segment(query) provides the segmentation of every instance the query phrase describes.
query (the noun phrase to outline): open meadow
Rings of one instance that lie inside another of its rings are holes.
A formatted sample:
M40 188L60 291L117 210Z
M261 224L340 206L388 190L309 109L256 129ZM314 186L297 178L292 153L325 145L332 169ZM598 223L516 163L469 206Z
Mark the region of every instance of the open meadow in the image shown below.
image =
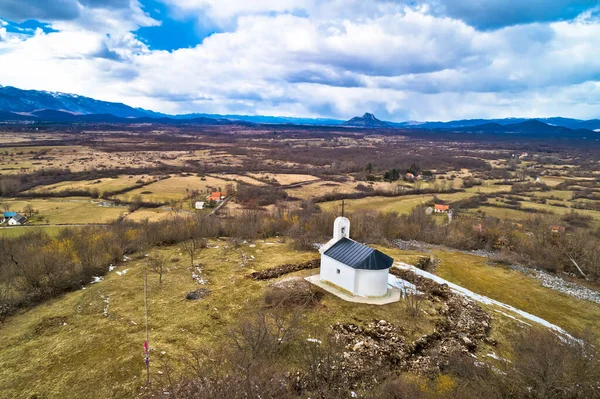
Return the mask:
M547 154L528 149L528 159L516 158L498 142L494 147L481 142L440 144L414 137L346 130L307 131L286 127L273 139L272 130L263 126L183 128L161 131L127 128L114 135L93 129L80 135L42 136L33 143L30 132L20 141L0 142L0 208L10 216L0 227L0 286L0 392L7 397L139 397L170 388L165 380L188 381L190 356L206 356L204 370L244 360L247 353L239 335L256 327L254 318L267 318L265 329L295 321L294 334L268 365L255 363L273 376L292 375L306 382L305 361L325 362L307 358L316 345L339 361L353 385L341 397L354 393L365 398L375 387L366 376L386 370L404 373L431 397L458 397L468 378L447 368L456 351L463 362L474 360L495 368L519 359L514 347L524 331L549 324L573 336L584 337L600 320L600 302L550 287L528 270L542 270L578 292L599 291L600 272L595 261L600 223L600 182L592 174L594 154L583 153L579 162L572 162L579 149L563 148L553 153L557 163L570 161L569 168L549 167ZM407 294L399 302L378 306L347 302L319 288L309 288L310 305L277 307L271 302L277 287L319 273L316 245L330 240L333 220L341 215L342 211L352 221L352 239L372 245L398 262L421 266L429 260L428 272L507 306L468 300L392 268L422 292L414 298ZM147 273L151 388L145 388L144 342L144 278ZM302 382L301 397L315 397L326 388ZM371 344L381 321L396 335ZM11 211L26 217L23 225L9 226ZM201 239L193 263L186 247ZM482 330L461 330L461 317ZM264 280L249 278L254 273L274 273ZM339 353L333 337L347 339ZM357 363L363 367L356 376L350 374ZM594 333L587 339L600 344Z

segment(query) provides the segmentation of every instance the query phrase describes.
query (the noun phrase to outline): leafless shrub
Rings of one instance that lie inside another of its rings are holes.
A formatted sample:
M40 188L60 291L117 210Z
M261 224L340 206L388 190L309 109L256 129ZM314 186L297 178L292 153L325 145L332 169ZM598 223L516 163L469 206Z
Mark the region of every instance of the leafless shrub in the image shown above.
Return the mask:
M207 240L204 238L197 237L193 237L188 240L181 243L182 248L187 254L190 258L190 267L194 268L195 264L195 259L197 255L198 257L200 253L207 245Z
M155 255L147 258L147 264L150 270L151 271L159 275L159 283L162 283L163 279L163 275L167 272L167 260L163 257L159 255Z
M424 300L424 296L420 293L413 290L405 290L404 300L405 304L408 314L413 318L422 315L421 310Z
M597 383L600 379L600 355L593 346L573 341L565 342L552 331L541 327L528 329L516 337L513 349L514 355L510 360L501 360L492 367L478 367L470 360L464 357L454 359L449 365L449 371L470 384L465 384L462 396L470 398L486 397L499 398L521 398L536 399L555 398L560 399L593 398L600 396L600 388Z

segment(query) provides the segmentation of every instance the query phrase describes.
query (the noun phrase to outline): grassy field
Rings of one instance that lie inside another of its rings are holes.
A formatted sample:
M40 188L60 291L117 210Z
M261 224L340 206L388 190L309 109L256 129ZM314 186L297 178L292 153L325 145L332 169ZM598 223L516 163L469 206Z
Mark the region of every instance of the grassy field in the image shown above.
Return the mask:
M494 266L485 258L458 252L436 250L432 254L441 261L433 273L447 280L477 293L507 304L542 318L564 329L571 334L577 334L587 330L594 331L600 318L600 304L577 299L542 286L540 280L534 278L517 271L500 266ZM431 255L416 251L405 251L388 248L378 248L397 260L414 265L420 257ZM506 317L495 311L491 306L489 314L495 321L506 322ZM511 313L503 309L504 313Z
M10 200L6 202L10 205L10 211L20 212L24 214L23 210L29 203L38 213L27 223L31 224L77 224L106 223L115 220L127 211L127 207L101 207L98 205L99 201L92 202L89 198L71 197L55 199Z
M285 190L289 195L296 198L307 199L318 197L332 192L343 193L353 193L358 191L354 188L357 186L357 182L347 182L341 183L330 181L319 181L308 184L295 188Z
M12 317L0 326L0 334L3 344L0 348L0 390L5 397L48 397L73 398L94 397L129 398L134 396L145 383L142 344L144 340L143 260L133 260L122 264L102 281ZM259 242L252 248L246 245L237 248L229 247L225 241L214 242L218 248L205 249L201 259L211 296L199 301L185 301L185 293L200 286L192 279L187 258L175 247L164 248L157 251L173 260L161 286L155 273L149 275L149 299L151 360L153 380L161 369L161 360L177 359L191 349L209 346L226 340L228 328L261 304L267 282L256 282L243 276L249 272L290 262L299 262L315 258L317 252L295 252L286 244ZM321 305L305 313L306 337L319 337L329 330L331 324L339 321L366 322L376 319L384 319L403 326L409 339L414 339L433 328L433 321L426 317L415 319L409 318L402 303L385 306L373 306L349 303L327 294ZM256 258L247 268L241 265L242 253ZM307 276L318 271L314 270L297 273ZM125 275L116 274L125 270Z
M140 208L134 212L126 215L125 218L127 220L139 222L147 219L149 221L158 221L164 218L168 217L174 213L172 211L159 208Z
M145 381L142 345L144 338L143 273L145 260L141 257L121 264L102 281L10 317L0 327L0 334L3 344L0 348L0 391L7 397L58 397L65 398L98 397L127 398L138 394ZM162 362L177 359L192 349L209 347L227 340L227 331L236 321L260 307L267 282L257 282L244 277L248 273L285 263L306 261L318 256L317 252L300 252L291 250L288 244L271 241L258 241L254 247L244 244L235 248L225 241L213 241L211 247L203 251L200 261L211 295L200 301L185 301L185 293L200 287L192 278L187 258L175 245L152 251L170 259L169 269L160 285L156 274L149 274L150 341L152 379L162 370ZM436 251L435 256L442 260L435 273L476 292L506 303L541 317L574 333L595 325L600 316L600 305L574 299L541 286L539 281L514 271L487 265L484 258L454 252ZM322 337L334 322L368 322L374 319L384 319L403 327L408 340L414 339L433 328L434 319L425 316L417 319L408 317L402 302L384 306L373 306L349 303L327 294L319 306L304 313L306 337ZM501 353L508 348L509 336L519 329L513 321L490 309L492 320L492 336L501 343L493 349L481 347L482 354L492 350ZM413 262L423 253L387 248L380 248L398 261ZM293 273L301 277L316 273L316 269ZM243 265L243 256L256 258L247 265Z
M19 236L26 233L36 231L41 231L53 236L57 235L61 230L65 228L60 226L37 226L33 227L27 226L15 226L11 227L4 227L0 228L0 236L9 237L14 237Z
M144 201L157 202L165 202L173 200L182 200L193 190L199 190L202 197L206 195L207 190L218 189L224 190L226 185L231 183L224 180L211 177L202 178L197 176L172 176L172 177L153 183L138 189L123 194L116 197L122 200L130 200L139 194Z
M595 330L600 319L600 305L592 302L577 299L542 286L539 280L529 277L520 272L501 267L493 267L486 264L486 259L479 257L459 253L435 252L442 261L434 273L448 280L475 292L508 304L542 318L565 329L574 335L586 329Z
M57 192L65 190L96 190L101 194L107 191L115 191L135 186L138 180L146 181L150 179L148 176L125 176L123 175L115 178L104 178L91 181L87 180L81 181L65 181L51 185L34 187L30 192Z
M596 223L600 222L600 212L588 210L573 209L569 207L555 206L551 205L554 201L544 204L528 201L522 201L520 205L524 208L538 209L544 211L550 212L558 217L569 213L575 211L580 214L590 216ZM499 207L485 206L480 206L476 211L480 210L486 213L487 215L503 219L521 220L529 218L535 215L535 213L527 212L522 210ZM493 203L503 204L502 203L491 199L492 204ZM569 204L569 202L556 202L561 203Z
M252 177L258 179L275 179L278 183L282 185L287 185L307 181L318 180L319 178L311 175L297 174L284 174L262 173L257 174L248 174Z
M469 187L465 189L467 192L476 193L488 194L493 193L506 191L510 191L511 187L510 185L483 184L485 185Z
M573 196L573 192L568 190L550 190L552 191L542 192L537 192L527 193L539 198L556 197L560 199L565 201L569 201L571 200Z
M238 174L212 174L211 176L225 180L232 180L235 182L241 182L257 186L264 186L267 184L263 182L255 179L249 176Z
M381 212L396 212L400 214L405 214L409 213L417 206L425 203L433 199L433 195L409 195L398 197L370 197L353 200L346 200L347 208L350 212L357 210L373 210ZM475 194L467 192L459 192L448 194L437 194L438 198L445 201L454 201L469 198ZM331 201L318 204L323 210L336 210L340 205L340 201Z

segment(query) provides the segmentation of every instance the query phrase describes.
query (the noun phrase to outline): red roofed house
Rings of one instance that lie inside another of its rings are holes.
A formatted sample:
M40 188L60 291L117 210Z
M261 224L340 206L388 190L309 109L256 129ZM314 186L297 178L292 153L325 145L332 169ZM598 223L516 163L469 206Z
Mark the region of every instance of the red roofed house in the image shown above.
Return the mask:
M212 192L207 198L208 201L211 201L220 202L224 197L221 192L217 191L218 192Z
M449 211L449 205L435 204L434 212L439 213L445 213Z
M552 233L564 233L565 231L565 226L553 225L551 229Z

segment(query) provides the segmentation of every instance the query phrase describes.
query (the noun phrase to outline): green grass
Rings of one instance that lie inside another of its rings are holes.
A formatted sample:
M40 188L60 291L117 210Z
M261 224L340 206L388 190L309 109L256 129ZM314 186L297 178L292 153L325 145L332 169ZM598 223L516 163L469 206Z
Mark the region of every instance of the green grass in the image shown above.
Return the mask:
M417 206L425 203L433 199L433 195L409 195L398 197L370 197L352 200L345 200L349 212L361 210L375 210L381 212L396 212L400 214L408 214ZM445 201L455 201L471 197L475 194L471 192L460 192L448 194L437 194L438 198ZM323 210L336 210L339 206L341 201L331 201L318 204Z
M46 218L49 224L76 224L107 223L115 220L121 215L127 211L127 207L102 207L98 206L98 201L92 202L89 198L71 197L66 198L54 199L11 200L7 201L10 205L10 210L24 214L23 210L28 203L38 212L28 223L31 224L46 224Z
M139 195L144 201L155 202L167 202L173 200L181 200L188 196L192 190L199 190L202 201L206 196L207 188L219 188L223 191L229 182L222 179L218 179L213 177L205 177L205 180L196 176L189 176L185 177L179 176L174 176L167 179L161 180L138 189L133 190L116 197L122 200L130 200Z
M535 315L561 327L573 334L580 332L586 329L595 329L600 318L600 305L592 302L577 299L542 286L540 281L517 271L498 266L494 267L487 265L485 258L458 253L436 252L435 255L442 261L435 273L439 276L464 287L472 291L489 297Z

